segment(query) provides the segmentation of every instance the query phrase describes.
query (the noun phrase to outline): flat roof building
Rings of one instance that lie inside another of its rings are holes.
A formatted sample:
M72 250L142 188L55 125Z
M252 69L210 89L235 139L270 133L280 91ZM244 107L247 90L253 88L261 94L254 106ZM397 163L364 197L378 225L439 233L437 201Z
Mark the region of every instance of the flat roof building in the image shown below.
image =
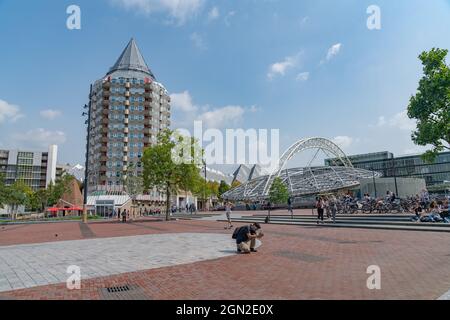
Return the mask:
M34 190L44 189L52 182L54 183L56 178L58 146L54 145L50 145L47 151L41 152L25 150L0 150L0 174L4 176L5 184L7 185L11 185L18 181L22 181L27 185Z
M448 187L450 180L450 152L444 152L439 154L433 163L426 163L419 154L415 155L408 155L396 157L391 152L386 152L364 154L351 156L348 156L354 167L369 170L373 170L382 173L384 177L421 178L425 180L427 188L438 192L445 191ZM325 165L340 165L338 159L331 158L325 160Z

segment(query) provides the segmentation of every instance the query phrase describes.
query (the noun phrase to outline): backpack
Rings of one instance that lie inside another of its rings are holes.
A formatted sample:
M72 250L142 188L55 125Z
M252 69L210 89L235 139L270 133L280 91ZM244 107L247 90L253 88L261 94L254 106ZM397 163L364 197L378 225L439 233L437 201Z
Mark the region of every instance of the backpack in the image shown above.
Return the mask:
M242 227L239 227L235 228L235 229L232 235L232 239L237 239L237 235L238 235Z

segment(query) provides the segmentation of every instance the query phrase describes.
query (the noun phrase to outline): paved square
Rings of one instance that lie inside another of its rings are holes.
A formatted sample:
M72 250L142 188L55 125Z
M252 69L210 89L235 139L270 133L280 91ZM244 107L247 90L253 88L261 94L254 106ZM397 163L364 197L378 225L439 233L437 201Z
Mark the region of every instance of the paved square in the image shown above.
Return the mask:
M225 223L206 220L184 220L165 222L146 219L125 224L114 222L91 222L87 226L90 230L89 234L81 232L79 223L61 223L0 227L0 250L2 258L1 266L2 288L13 290L0 292L0 299L105 299L104 289L113 286L131 286L134 291L129 293L128 297L145 297L149 299L216 299L220 300L265 299L433 299L444 298L450 287L450 233L295 226L281 225L263 225L264 236L262 245L256 254L236 255L231 237L232 230L224 230ZM67 276L65 268L72 263L79 263L85 276L80 290L68 290L65 283ZM378 265L381 270L381 290L368 290L367 285L367 268L371 265ZM72 256L66 252L68 243L76 253ZM127 242L133 243L126 250L121 248ZM31 274L30 269L39 271L37 276ZM167 252L167 246L175 248L173 252Z

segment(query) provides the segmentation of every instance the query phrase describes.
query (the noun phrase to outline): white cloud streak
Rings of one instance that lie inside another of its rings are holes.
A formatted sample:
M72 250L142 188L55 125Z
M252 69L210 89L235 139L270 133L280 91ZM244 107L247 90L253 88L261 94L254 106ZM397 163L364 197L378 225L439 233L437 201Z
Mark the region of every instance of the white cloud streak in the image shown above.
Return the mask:
M144 13L148 15L160 12L167 13L171 19L176 21L180 26L198 13L206 0L109 0L114 4L118 5L128 10L136 10Z
M218 19L220 17L220 13L218 7L214 7L209 11L208 16L208 21L212 21Z
M210 106L202 106L204 107L196 106L188 90L180 93L175 93L171 95L171 104L174 110L180 111L184 114L180 117L184 120L178 124L182 126L189 126L193 124L193 121L198 120L202 121L205 128L217 128L215 129L231 128L240 123L246 113L252 113L259 112L257 106L244 107L237 105L229 105L222 107L211 108Z
M46 148L52 144L62 144L66 142L66 136L64 132L58 130L54 131L48 130L41 128L37 128L39 129L34 129L24 132L12 134L12 138L16 145L27 148Z
M62 112L58 110L48 109L46 110L44 110L40 111L40 115L45 119L49 120L53 120L62 115Z
M298 65L301 53L298 53L297 55L291 56L286 57L283 61L276 62L269 66L269 70L267 74L268 79L271 80L278 76L284 76L288 70L295 68Z
M308 72L301 72L303 73L299 73L296 78L297 81L307 81L309 79L310 73Z
M329 48L325 59L320 62L321 65L333 59L334 57L338 55L342 48L342 44L340 43L338 43L333 45Z
M24 116L20 111L20 107L16 105L10 104L9 103L5 101L0 99L0 123L7 121L10 122L14 122L23 117Z
M170 95L171 99L171 106L176 109L180 110L184 112L193 112L197 110L197 107L193 105L192 98L189 92L190 91L185 91L181 93L175 93Z
M337 136L333 138L332 141L341 148L343 149L347 149L353 144L354 140L352 137L346 136Z
M409 118L407 114L407 110L398 113L394 115L390 118L386 120L385 116L380 116L376 125L376 127L386 127L386 126L399 129L401 130L410 131L414 130L416 127L416 122L412 119Z
M207 48L206 44L202 36L195 32L191 34L190 37L191 42L193 43L195 47L201 50L203 50L207 49Z
M208 128L223 128L232 127L238 124L243 118L245 111L244 107L238 106L224 106L226 107L219 108L209 111L205 112L198 116L198 120L202 121L204 126Z

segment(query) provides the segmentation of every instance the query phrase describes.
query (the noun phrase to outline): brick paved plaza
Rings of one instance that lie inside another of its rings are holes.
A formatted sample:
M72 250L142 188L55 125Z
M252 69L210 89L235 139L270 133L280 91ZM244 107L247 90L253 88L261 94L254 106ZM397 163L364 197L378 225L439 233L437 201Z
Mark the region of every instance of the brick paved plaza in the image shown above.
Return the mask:
M247 255L236 255L230 230L224 230L224 223L210 220L183 220L167 222L147 219L125 224L114 222L90 222L87 226L74 222L0 226L0 299L106 299L104 287L128 285L136 291L135 298L142 299L437 299L444 296L450 288L450 233L376 230L279 225L263 225L265 236L258 253ZM82 279L82 290L67 290L66 285L66 267L74 263L81 267ZM365 284L369 275L365 272L370 264L381 267L381 290L369 290Z

